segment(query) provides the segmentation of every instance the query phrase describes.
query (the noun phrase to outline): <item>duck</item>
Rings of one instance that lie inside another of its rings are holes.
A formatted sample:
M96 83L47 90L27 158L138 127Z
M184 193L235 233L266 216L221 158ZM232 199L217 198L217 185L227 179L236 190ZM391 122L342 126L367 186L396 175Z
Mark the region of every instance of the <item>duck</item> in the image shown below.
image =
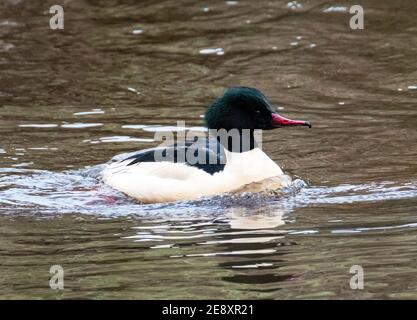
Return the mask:
M273 178L277 181L280 188L288 187L291 183L291 178L262 150L261 145L256 138L256 132L298 126L312 127L310 121L292 120L277 113L274 107L260 90L250 87L238 86L229 88L208 107L204 114L204 121L208 132L207 137L146 149L131 154L120 160L107 164L100 174L103 182L107 185L142 203L160 203L190 200L233 192L241 189L250 184Z

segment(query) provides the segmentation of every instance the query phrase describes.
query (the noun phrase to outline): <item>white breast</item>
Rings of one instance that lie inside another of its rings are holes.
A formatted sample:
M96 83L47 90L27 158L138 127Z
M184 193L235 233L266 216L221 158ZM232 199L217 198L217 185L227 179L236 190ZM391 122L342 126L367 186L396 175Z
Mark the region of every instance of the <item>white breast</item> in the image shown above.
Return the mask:
M290 181L277 164L270 159L261 149L256 148L250 151L242 153L236 153L226 152L227 161L223 171L218 172L212 175L200 169L182 163L162 162L146 162L128 166L129 161L112 163L103 170L101 174L104 182L116 189L144 203L168 202L173 201L194 199L203 196L208 196L233 191L247 184L263 180L271 177L282 176L283 186L287 186Z

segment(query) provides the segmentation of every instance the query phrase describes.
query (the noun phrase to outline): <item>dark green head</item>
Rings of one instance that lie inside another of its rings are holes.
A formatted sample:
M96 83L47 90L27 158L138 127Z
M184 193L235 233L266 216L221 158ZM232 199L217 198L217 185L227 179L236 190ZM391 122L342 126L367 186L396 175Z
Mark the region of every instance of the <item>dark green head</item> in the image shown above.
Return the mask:
M224 94L215 101L207 110L204 117L206 125L209 129L224 129L228 130L235 129L260 129L267 130L287 126L297 126L302 125L311 127L310 123L305 121L298 121L287 119L277 114L273 109L271 104L262 92L254 88L248 87L233 87L226 90Z

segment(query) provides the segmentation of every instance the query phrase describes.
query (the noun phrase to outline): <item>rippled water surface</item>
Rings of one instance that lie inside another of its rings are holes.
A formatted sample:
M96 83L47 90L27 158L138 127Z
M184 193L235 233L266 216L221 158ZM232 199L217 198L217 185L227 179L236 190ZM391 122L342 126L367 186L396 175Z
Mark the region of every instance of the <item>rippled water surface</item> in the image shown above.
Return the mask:
M49 30L49 7L61 1L2 0L0 4L0 298L262 298L273 299L300 298L417 298L417 129L417 3L413 0L387 1L359 1L365 10L365 30L350 30L349 25L351 1L200 1L64 0L65 30ZM154 132L168 130L180 120L200 131L205 107L228 86L234 85L254 86L262 90L284 115L311 120L314 129L282 129L264 133L263 149L296 181L288 189L257 194L244 193L170 204L142 205L103 185L96 176L103 164L115 155L155 146ZM65 290L49 289L50 265L61 265L65 272ZM363 266L365 281L363 291L349 288L351 265Z

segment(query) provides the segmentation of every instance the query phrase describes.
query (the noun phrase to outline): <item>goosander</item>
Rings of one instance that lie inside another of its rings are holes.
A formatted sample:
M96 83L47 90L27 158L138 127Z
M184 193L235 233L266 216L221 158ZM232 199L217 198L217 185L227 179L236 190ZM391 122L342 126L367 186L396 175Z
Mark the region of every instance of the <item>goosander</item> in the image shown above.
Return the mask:
M291 182L291 178L284 174L280 167L262 151L255 138L255 130L267 130L284 127L297 126L307 126L311 128L310 122L288 119L276 113L267 98L258 89L247 87L233 87L226 90L223 95L213 102L204 115L205 123L210 132L214 131L215 135L198 141L186 141L185 143L142 150L122 160L108 164L101 173L102 180L108 185L143 203L151 203L170 202L180 200L189 200L204 196L210 196L235 191L251 183L274 177L278 178L281 187L287 187ZM223 139L225 133L233 132L237 133ZM197 153L199 158L206 161L194 161ZM193 159L189 158L192 153Z

